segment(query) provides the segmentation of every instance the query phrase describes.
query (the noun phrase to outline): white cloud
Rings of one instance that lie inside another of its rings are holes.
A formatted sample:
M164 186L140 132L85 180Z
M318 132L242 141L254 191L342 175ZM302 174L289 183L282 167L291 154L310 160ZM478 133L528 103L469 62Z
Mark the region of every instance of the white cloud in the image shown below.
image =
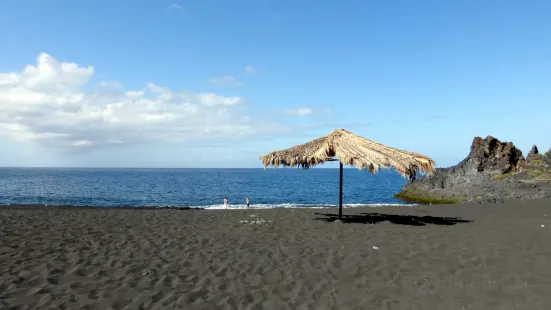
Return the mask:
M224 97L220 96L210 93L202 93L198 95L199 101L201 104L209 106L223 105L224 106L234 105L238 104L242 102L241 98L237 97Z
M94 73L94 67L58 61L52 56L43 53L38 56L36 65L28 65L19 73L0 73L0 134L6 134L15 140L29 142L38 146L65 149L99 148L153 142L181 142L197 140L225 140L284 130L266 120L253 118L245 114L244 100L239 97L226 97L211 93L191 93L184 91L177 91L150 83L142 89L126 90L120 84L106 83L102 86L118 86L107 90L100 88L85 91Z
M122 84L118 82L108 81L102 81L97 85L100 87L110 89L120 89L124 86Z
M302 108L291 109L287 109L283 111L285 113L290 115L301 116L305 116L309 115L313 113L313 110L310 108L304 107L300 107Z
M169 7L171 9L173 9L182 10L183 8L184 7L176 3L172 3Z
M248 65L244 68L245 73L250 74L250 75L254 74L258 72L258 69L252 66Z
M210 79L210 82L213 84L219 84L232 85L238 87L243 86L243 83L237 80L235 77L231 76L221 76L223 77L219 77Z

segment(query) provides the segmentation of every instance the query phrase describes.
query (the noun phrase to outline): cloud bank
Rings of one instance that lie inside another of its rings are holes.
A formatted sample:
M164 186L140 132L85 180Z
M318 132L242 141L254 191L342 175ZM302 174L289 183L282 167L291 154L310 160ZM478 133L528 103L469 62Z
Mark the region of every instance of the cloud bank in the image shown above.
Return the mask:
M64 149L86 149L155 142L181 142L203 140L225 140L277 132L286 130L265 120L256 119L247 115L244 100L239 97L222 96L212 93L192 93L185 91L177 91L151 83L140 89L126 90L119 82L102 82L93 88L90 81L94 74L94 67L68 62L60 62L50 55L43 53L37 57L35 65L28 65L20 72L0 73L0 134L5 134L16 140L32 143L42 147Z

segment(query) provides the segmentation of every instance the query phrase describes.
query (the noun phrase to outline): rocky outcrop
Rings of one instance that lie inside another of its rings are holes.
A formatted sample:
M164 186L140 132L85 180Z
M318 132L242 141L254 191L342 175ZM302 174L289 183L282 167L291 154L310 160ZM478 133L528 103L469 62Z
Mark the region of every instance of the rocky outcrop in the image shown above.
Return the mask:
M551 147L544 155L543 153L542 160L546 165L551 166Z
M468 156L464 161L476 168L477 172L482 172L487 174L500 173L506 173L517 172L521 170L525 163L525 161L520 150L515 147L511 142L502 142L491 136L489 136L484 139L479 137L475 137L472 143L470 152Z
M526 161L530 161L542 156L538 156L539 154L538 148L535 144L527 155L526 160Z
M418 178L404 187L395 197L405 200L426 203L483 202L500 202L507 199L518 198L534 199L551 197L551 186L549 182L551 178L551 150L542 156L535 145L525 160L521 151L510 142L502 142L491 136L484 138L474 137L468 157L456 165L448 168L437 168L433 175L422 178Z

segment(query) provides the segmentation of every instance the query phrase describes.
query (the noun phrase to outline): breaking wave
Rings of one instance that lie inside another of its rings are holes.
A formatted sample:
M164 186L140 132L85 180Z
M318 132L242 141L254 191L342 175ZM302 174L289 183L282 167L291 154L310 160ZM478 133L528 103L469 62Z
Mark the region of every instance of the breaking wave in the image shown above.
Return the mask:
M286 208L335 208L338 206L334 204L301 204L286 203L282 204L258 204L250 205L250 209L263 209ZM218 205L196 206L189 206L192 208L199 208L215 210L224 209L232 210L233 209L237 210L246 209L246 205L242 204L230 204L227 208L222 204L216 204ZM417 204L401 204L379 203L373 204L343 204L344 208L371 207L398 206L417 206Z

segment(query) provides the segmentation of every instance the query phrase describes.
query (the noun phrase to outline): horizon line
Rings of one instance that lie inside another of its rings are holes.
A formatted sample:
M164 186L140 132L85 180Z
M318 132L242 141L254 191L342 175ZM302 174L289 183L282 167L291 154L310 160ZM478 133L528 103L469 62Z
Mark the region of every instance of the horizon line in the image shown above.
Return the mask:
M120 167L98 166L89 167L77 166L0 166L0 169L259 169L263 170L276 169L307 169L339 169L339 167L331 167L320 165L307 168L292 166L283 167L285 166L272 167L272 166L264 168L265 167ZM365 169L359 169L354 166L343 166L343 170L344 169L367 170ZM385 167L378 170L392 170L395 168L389 167Z
M265 170L288 169L297 169L301 170L318 169L334 169L338 171L339 167L331 167L320 165L312 167L306 168L293 166L291 167L285 167L281 166L277 167L265 167L267 168L259 167L119 167L99 166L93 167L71 166L0 166L0 169L84 169L89 169L87 170L96 169L127 170L149 170L153 169L164 170L182 170L186 169L190 170L193 169L197 170L214 169L231 169L236 170L240 169L255 170ZM353 166L343 166L343 169L351 169L361 171L368 171L365 169L359 169ZM376 175L379 171L390 170L395 170L395 168L389 167L385 167L379 169ZM442 167L435 167L438 168L444 168Z

